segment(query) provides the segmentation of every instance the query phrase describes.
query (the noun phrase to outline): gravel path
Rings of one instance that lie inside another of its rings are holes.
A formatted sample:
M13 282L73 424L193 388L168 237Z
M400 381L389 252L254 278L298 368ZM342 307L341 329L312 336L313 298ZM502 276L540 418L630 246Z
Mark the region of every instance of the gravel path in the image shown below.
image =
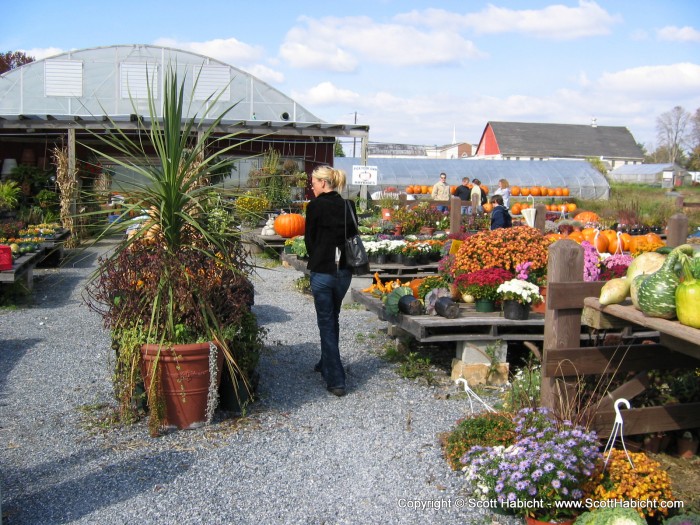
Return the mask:
M443 461L436 435L449 429L468 409L467 402L438 395L439 388L400 378L374 351L385 336L377 331L386 326L365 310L344 309L341 315L341 351L348 373L348 396L339 399L326 391L320 375L312 371L318 356L318 336L312 300L293 289L299 273L289 268L260 269L255 279L255 311L261 324L268 328L268 348L261 360L259 398L244 420L221 420L209 427L172 433L156 439L149 438L145 422L126 428L99 423L113 405L109 338L98 317L83 304L81 296L85 279L94 267L98 254L110 247L103 242L60 269L37 270L32 305L0 312L0 465L4 524L277 524L357 524L492 523L489 512L465 507L462 478ZM500 516L494 523L519 523Z

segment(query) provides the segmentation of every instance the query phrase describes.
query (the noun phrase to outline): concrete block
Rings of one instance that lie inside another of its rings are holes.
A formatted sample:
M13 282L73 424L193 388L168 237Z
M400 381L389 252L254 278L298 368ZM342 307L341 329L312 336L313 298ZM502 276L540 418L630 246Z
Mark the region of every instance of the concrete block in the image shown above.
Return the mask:
M498 363L494 370L490 371L490 365L481 363L465 363L458 359L452 359L451 381L455 381L459 378L464 378L470 386L473 386L486 384L496 386L500 386L505 385L508 381L509 364L506 362Z

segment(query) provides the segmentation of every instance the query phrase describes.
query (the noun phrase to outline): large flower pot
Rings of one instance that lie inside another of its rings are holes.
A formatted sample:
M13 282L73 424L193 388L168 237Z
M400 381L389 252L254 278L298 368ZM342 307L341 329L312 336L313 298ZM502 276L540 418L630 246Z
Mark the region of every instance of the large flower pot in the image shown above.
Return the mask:
M216 351L216 366L217 376L214 386L210 381L210 342L174 346L170 348L152 344L143 345L141 349L142 361L142 374L146 391L150 392L154 369L159 379L166 410L165 425L175 425L178 429L196 428L207 422L207 409L211 385L215 394L220 381L224 356L222 351Z
M475 299L475 309L477 312L488 313L495 311L495 303L493 300L485 299Z
M513 300L504 300L503 303L503 308L504 318L512 320L526 320L529 318L530 306Z

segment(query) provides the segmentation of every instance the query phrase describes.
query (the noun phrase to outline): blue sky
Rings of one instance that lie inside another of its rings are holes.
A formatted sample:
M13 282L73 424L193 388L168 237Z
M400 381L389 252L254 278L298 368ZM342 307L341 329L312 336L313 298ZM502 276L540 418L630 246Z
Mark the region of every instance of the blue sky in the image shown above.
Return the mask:
M357 123L370 125L370 141L443 146L453 141L477 143L488 120L588 124L596 117L598 125L626 126L649 150L656 146L656 118L677 105L693 113L700 107L700 7L696 0L649 1L528 0L457 1L437 0L429 3L408 0L300 1L121 0L117 1L47 0L1 0L0 51L21 50L39 59L68 50L120 44L153 44L179 48L211 56L251 73L298 101L319 118L332 123Z

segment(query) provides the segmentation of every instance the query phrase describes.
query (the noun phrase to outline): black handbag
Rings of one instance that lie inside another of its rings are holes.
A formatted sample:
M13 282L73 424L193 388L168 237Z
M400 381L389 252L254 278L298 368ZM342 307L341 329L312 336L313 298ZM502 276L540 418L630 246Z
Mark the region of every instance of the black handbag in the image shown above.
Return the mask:
M359 234L347 238L347 223L346 225L346 238L345 245L346 263L347 267L351 270L354 275L362 275L370 273L368 257L364 246ZM346 205L355 225L356 231L358 231L358 225L350 204L346 200Z

